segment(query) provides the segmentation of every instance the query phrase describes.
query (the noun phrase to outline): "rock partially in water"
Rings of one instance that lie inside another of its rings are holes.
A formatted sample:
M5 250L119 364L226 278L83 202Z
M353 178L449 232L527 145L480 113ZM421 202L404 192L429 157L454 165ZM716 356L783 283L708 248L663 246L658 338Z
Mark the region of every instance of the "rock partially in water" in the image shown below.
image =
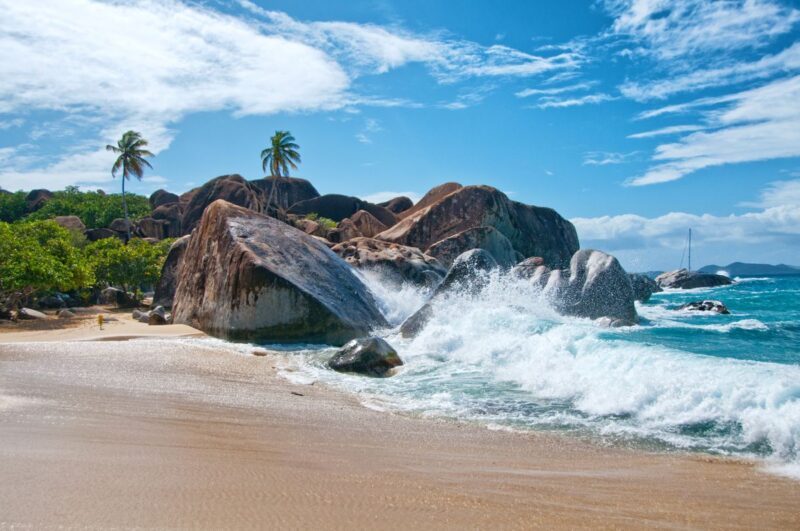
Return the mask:
M472 249L482 249L488 252L501 267L508 268L513 266L523 257L514 248L509 240L501 233L492 227L474 227L463 231L439 241L431 246L426 253L436 258L443 264L449 267L460 254Z
M731 279L722 275L703 273L687 270L686 268L660 274L655 280L661 288L668 289L688 289L714 287L729 285L733 283Z
M634 300L643 302L647 302L653 293L657 293L663 291L662 289L655 280L645 275L636 273L630 273L629 276L634 295Z
M700 301L696 301L690 302L679 307L679 310L707 312L712 312L725 315L730 314L729 310L721 301L715 300L704 300Z
M410 282L419 286L435 286L443 279L447 271L436 259L423 253L419 249L365 237L358 237L336 245L331 249L355 268L376 270L389 277L397 283Z
M280 221L218 199L208 207L191 238L179 267L177 287L173 307L174 322L190 325L218 337L251 341L286 341L319 342L341 345L354 338L366 336L372 328L388 326L371 294L349 265L318 240Z
M375 377L385 377L394 368L404 364L393 347L380 337L370 337L352 340L336 353L328 363L329 368L339 372L355 373Z

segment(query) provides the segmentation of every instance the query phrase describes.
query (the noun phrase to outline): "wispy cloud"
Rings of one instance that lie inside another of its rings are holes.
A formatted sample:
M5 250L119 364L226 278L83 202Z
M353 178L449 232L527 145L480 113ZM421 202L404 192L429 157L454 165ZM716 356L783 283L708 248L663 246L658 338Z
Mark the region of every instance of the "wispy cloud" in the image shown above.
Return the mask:
M639 153L637 150L629 153L607 152L601 151L593 151L585 154L583 164L588 165L603 166L608 165L621 164L629 161Z
M515 93L515 96L521 98L525 98L533 96L540 96L562 94L562 93L586 90L597 84L597 82L584 82L560 87L540 88L532 88L524 89Z
M372 143L374 134L378 132L383 130L378 120L367 117L362 128L355 136L358 141L362 143L368 144Z
M701 125L679 125L677 126L670 126L662 128L629 135L627 138L636 139L649 138L659 136L676 134L697 131L705 129L705 127Z
M544 97L539 99L535 107L542 109L555 108L562 108L587 105L588 104L595 104L616 99L617 98L604 93L599 93L574 98Z

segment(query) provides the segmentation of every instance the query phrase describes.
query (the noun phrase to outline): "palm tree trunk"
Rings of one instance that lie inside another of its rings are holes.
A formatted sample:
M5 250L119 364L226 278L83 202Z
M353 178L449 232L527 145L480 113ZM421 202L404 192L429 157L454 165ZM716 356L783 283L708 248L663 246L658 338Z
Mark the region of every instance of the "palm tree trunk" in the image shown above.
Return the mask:
M269 216L269 209L275 195L279 177L274 175L272 177L272 183L268 200L266 207L267 213ZM276 213L275 218L278 219L278 207L276 204Z
M125 175L123 175L121 180L122 182L122 200L123 206L126 225L126 237L125 244L127 245L131 237L130 228L130 224L125 191Z

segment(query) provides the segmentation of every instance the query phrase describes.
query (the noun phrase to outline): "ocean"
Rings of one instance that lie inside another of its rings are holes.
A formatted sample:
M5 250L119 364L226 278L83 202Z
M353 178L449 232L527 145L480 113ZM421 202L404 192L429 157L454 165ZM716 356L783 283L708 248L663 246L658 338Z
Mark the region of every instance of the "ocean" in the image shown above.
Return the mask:
M772 472L800 478L800 277L740 278L731 286L654 294L649 302L636 305L642 322L630 328L607 329L588 320L561 316L527 282L496 274L481 295L454 294L434 305L434 317L415 339L403 339L395 327L424 303L426 294L410 286L387 286L378 275L363 275L395 329L378 331L398 351L405 364L394 377L378 379L335 373L324 366L336 349L296 345L287 347L287 378L299 381L318 381L356 395L367 408L474 422L494 430L554 431L610 445L624 445L655 451L694 451L759 459ZM687 301L718 298L730 308L731 316L676 310Z

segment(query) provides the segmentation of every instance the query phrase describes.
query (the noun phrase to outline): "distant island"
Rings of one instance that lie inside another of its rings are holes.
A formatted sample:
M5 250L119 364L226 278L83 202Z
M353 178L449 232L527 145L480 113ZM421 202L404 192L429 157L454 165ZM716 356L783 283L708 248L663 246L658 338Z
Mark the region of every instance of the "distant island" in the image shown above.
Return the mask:
M791 266L784 264L777 264L779 265L750 263L735 262L725 266L713 265L708 265L701 268L698 272L705 273L716 273L723 271L730 276L773 276L800 275L800 267Z

